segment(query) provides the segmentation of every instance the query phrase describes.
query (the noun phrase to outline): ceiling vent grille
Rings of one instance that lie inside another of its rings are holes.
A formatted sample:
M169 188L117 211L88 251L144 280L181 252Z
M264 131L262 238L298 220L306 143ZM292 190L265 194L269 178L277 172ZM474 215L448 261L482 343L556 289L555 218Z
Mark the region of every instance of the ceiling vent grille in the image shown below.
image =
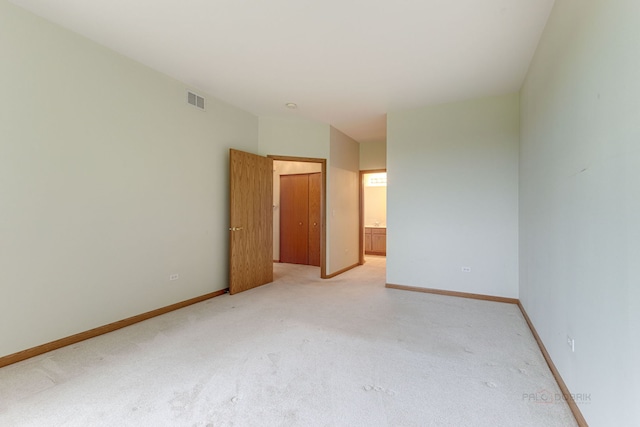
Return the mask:
M204 97L202 97L188 90L187 94L187 98L188 104L189 104L204 111L205 108L205 101Z

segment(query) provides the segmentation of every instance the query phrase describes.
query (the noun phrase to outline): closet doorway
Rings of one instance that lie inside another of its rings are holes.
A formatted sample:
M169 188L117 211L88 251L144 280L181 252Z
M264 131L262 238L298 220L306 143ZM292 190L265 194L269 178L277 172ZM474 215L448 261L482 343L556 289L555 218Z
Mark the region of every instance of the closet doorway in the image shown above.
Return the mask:
M269 155L274 160L273 193L274 200L273 207L273 250L274 262L303 264L320 267L319 276L326 279L326 258L325 254L326 236L325 224L326 220L325 204L326 200L326 159L290 157Z

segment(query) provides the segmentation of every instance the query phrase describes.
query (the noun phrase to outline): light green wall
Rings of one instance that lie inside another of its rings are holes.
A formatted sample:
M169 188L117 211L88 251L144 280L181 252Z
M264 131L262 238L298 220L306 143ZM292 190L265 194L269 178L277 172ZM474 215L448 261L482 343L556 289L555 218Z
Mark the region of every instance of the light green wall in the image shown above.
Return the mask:
M329 159L329 152L330 126L326 124L298 118L259 117L259 154Z
M359 263L359 236L358 232L359 222L359 146L357 142L331 126L330 133L330 154L328 183L327 208L328 239L327 248L327 274L331 274Z
M589 1L557 0L521 92L522 126L520 168L520 297L553 360L572 393L589 394L590 400L579 405L590 426L639 426L640 418L637 402L640 397L638 363L640 359L640 192L640 52L640 2L633 0L593 0ZM575 340L575 353L566 344L567 334Z
M388 113L387 164L389 180L387 190L387 283L518 298L518 200L518 177L519 99L517 93L500 97L486 98L392 113ZM471 273L462 272L462 267L471 267Z
M0 262L2 296L0 302L0 357L137 314L227 287L228 169L228 148L232 147L255 152L258 148L258 118L208 97L206 113L186 104L186 86L1 0L0 5L0 181ZM172 273L181 275L178 281L167 280Z
M386 169L386 149L387 145L385 140L381 142L369 142L360 144L360 170L367 170Z

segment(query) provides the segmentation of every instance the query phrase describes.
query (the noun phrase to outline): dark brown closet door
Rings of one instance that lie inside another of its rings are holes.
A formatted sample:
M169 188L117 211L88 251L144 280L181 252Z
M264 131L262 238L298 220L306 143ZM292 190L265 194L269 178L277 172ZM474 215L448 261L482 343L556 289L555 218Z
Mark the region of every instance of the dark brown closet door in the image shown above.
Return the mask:
M308 200L309 206L309 214L308 265L320 266L320 245L321 213L321 173L309 174L309 196Z
M308 252L309 238L309 179L307 174L301 175L282 175L280 178L280 261L284 263L309 264Z

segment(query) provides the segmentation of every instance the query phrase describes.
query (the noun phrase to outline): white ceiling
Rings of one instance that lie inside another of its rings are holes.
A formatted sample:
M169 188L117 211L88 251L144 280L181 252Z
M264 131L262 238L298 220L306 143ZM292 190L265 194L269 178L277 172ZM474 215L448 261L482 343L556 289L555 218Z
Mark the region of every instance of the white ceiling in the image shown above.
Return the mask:
M260 116L297 116L328 123L361 142L386 140L386 112L476 97L503 94L519 90L553 4L553 0L107 0L11 0L16 4L231 104ZM298 110L286 109L286 102L298 103Z

